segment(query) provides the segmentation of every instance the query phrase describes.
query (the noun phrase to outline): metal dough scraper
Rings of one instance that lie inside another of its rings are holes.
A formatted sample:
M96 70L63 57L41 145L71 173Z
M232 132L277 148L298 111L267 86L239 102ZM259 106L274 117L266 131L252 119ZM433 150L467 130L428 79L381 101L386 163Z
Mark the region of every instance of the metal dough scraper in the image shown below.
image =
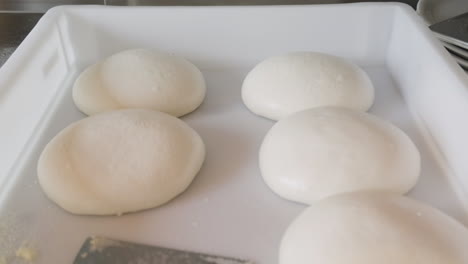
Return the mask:
M77 255L73 263L76 264L252 264L252 262L235 258L225 257L185 251L146 245L100 237L89 237L84 243Z

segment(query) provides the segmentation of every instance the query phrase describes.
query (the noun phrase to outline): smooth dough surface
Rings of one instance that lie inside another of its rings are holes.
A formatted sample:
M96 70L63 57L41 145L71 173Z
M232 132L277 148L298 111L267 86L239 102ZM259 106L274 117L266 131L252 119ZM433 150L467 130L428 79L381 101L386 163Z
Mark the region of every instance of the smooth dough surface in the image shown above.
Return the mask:
M88 115L124 108L142 108L160 111L176 116L182 116L195 110L203 101L206 91L205 81L202 74L198 68L188 61L178 56L144 49L135 49L120 52L113 55L100 62L90 66L82 72L75 82L73 88L73 98L76 105L81 111Z
M370 108L374 100L374 89L372 83L366 73L356 65L344 59L335 56L314 52L298 52L270 58L260 63L246 76L242 88L242 96L244 104L255 114L274 120L278 120L293 113L310 108L324 106L337 106L366 111Z
M313 204L299 215L288 228L283 237L280 248L279 257L279 264L309 264L313 263L328 264L461 264L468 264L468 230L460 223L436 209L415 200L399 195L374 192L364 192L362 193L342 194L319 201Z
M259 158L259 164L262 176L267 185L276 193L286 199L307 204L334 194L364 190L384 190L400 193L406 193L416 184L420 171L420 154L416 147L408 136L398 128L390 123L365 112L337 107L320 107L299 112L277 122L266 135L260 149Z
M108 215L137 211L162 205L184 191L192 181L202 165L205 155L205 148L202 140L196 132L182 121L165 113L150 110L128 109L103 113L83 119L68 126L55 136L46 146L38 161L38 173L39 183L47 196L67 211L77 214Z

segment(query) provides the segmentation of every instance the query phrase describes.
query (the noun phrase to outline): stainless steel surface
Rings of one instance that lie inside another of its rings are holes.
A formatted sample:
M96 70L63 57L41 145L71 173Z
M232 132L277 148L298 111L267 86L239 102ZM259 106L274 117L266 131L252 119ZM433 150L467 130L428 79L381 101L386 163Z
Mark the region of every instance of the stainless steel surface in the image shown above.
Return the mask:
M437 23L430 26L430 29L434 32L435 36L439 39L459 65L466 71L468 70L468 12L457 16Z
M406 3L410 5L415 8L418 0L381 0L379 1L373 0L309 0L107 0L107 5L128 5L132 6L151 5L269 5L284 4L288 5L299 4L330 4L341 3L364 2L401 2Z
M436 35L440 39L444 41L468 50L468 12L461 15L446 20L435 24L430 26L430 28Z
M0 65L3 65L4 63L35 25L42 15L41 13L0 13Z
M458 46L442 41L442 42L446 49L450 51L450 52L455 54L463 58L468 61L468 49L464 49Z
M283 4L287 5L294 4L324 4L339 3L362 2L377 2L377 0L297 0L0 0L0 10L2 10L36 12L44 12L53 6L73 4L99 4L132 6L139 5L149 6L168 5L262 5ZM408 4L415 8L418 0L380 0L380 2L403 2Z
M31 12L36 13L40 12L44 13L49 9L55 6L61 5L82 4L104 4L104 0L0 0L0 10L5 11L14 11Z
M453 53L449 50L448 50L449 52L455 60L465 71L468 70L468 61L462 57L461 57L455 53Z
M99 237L95 237L87 239L78 253L73 264L126 264L131 263L148 264L152 264L156 263L161 264L241 264L253 263L249 261L233 258L184 251L159 247L139 244Z
M375 0L363 0L359 1L355 0L0 0L0 67L4 63L37 22L43 13L52 7L60 5L81 4L111 5L128 6L189 5L262 5L285 4L327 4L340 3L363 2L378 2ZM396 0L410 5L415 8L418 0ZM389 2L394 0L382 0L379 2Z

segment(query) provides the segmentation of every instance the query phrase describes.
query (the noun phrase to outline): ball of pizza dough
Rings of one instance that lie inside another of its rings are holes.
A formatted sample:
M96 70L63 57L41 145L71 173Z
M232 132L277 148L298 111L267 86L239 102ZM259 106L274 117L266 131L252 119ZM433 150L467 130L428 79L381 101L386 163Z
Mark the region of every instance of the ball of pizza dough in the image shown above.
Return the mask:
M420 154L413 142L405 133L392 124L365 112L337 107L321 107L298 112L279 121L272 127L265 137L260 149L259 158L259 164L262 176L267 185L276 193L286 199L302 203L309 204L317 200L340 193L364 190L384 190L400 193L406 193L416 184L420 171Z
M344 59L335 56L314 52L298 52L270 58L260 63L247 74L242 86L242 96L244 104L255 114L274 120L278 120L293 113L310 108L324 106L337 106L366 111L370 108L374 100L374 88L367 74L356 65Z
M202 103L206 92L205 82L202 74L198 68L188 61L178 56L144 49L134 49L117 53L85 69L76 80L73 87L73 98L76 105L81 111L88 115L92 115L97 113L124 108L142 108L155 110L167 113L177 117L192 112Z
M468 252L465 247L468 243L468 230L460 223L436 209L422 203L406 197L394 194L374 192L364 192L337 195L314 203L297 217L287 229L281 243L279 255L279 264L309 264L313 263L328 264L429 264L463 264L468 263Z
M39 183L46 195L53 201L71 213L93 215L116 215L156 207L169 201L185 190L190 184L201 167L205 156L205 149L203 141L195 131L182 121L165 113L150 110L128 109L108 112L92 116L71 124L59 133L48 143L40 156L37 169Z

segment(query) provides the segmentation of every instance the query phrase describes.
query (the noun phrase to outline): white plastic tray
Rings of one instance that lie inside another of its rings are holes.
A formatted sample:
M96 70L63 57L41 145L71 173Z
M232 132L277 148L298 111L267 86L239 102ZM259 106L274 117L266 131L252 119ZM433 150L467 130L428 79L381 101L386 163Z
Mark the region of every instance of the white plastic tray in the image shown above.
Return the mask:
M283 232L293 218L306 207L282 199L272 193L262 181L257 164L257 154L260 143L273 122L254 115L243 106L240 95L240 87L245 74L259 61L269 56L299 50L321 51L348 58L365 68L375 85L377 99L370 112L392 121L409 134L422 153L422 173L420 181L409 195L439 208L467 224L468 156L468 79L410 7L398 4L349 4L347 5L248 7L146 7L142 8L86 6L56 8L48 12L0 71L0 256L10 254L25 241L37 248L40 255L36 263L71 263L82 242L88 235L102 235L145 243L250 259L261 264L277 264L277 251ZM36 181L36 162L43 147L57 132L73 121L83 118L72 102L70 88L78 73L88 65L117 51L134 47L155 48L187 57L202 69L208 84L207 98L199 109L183 118L200 133L207 146L207 159L201 171L187 191L163 207L118 217L71 216L44 197Z

